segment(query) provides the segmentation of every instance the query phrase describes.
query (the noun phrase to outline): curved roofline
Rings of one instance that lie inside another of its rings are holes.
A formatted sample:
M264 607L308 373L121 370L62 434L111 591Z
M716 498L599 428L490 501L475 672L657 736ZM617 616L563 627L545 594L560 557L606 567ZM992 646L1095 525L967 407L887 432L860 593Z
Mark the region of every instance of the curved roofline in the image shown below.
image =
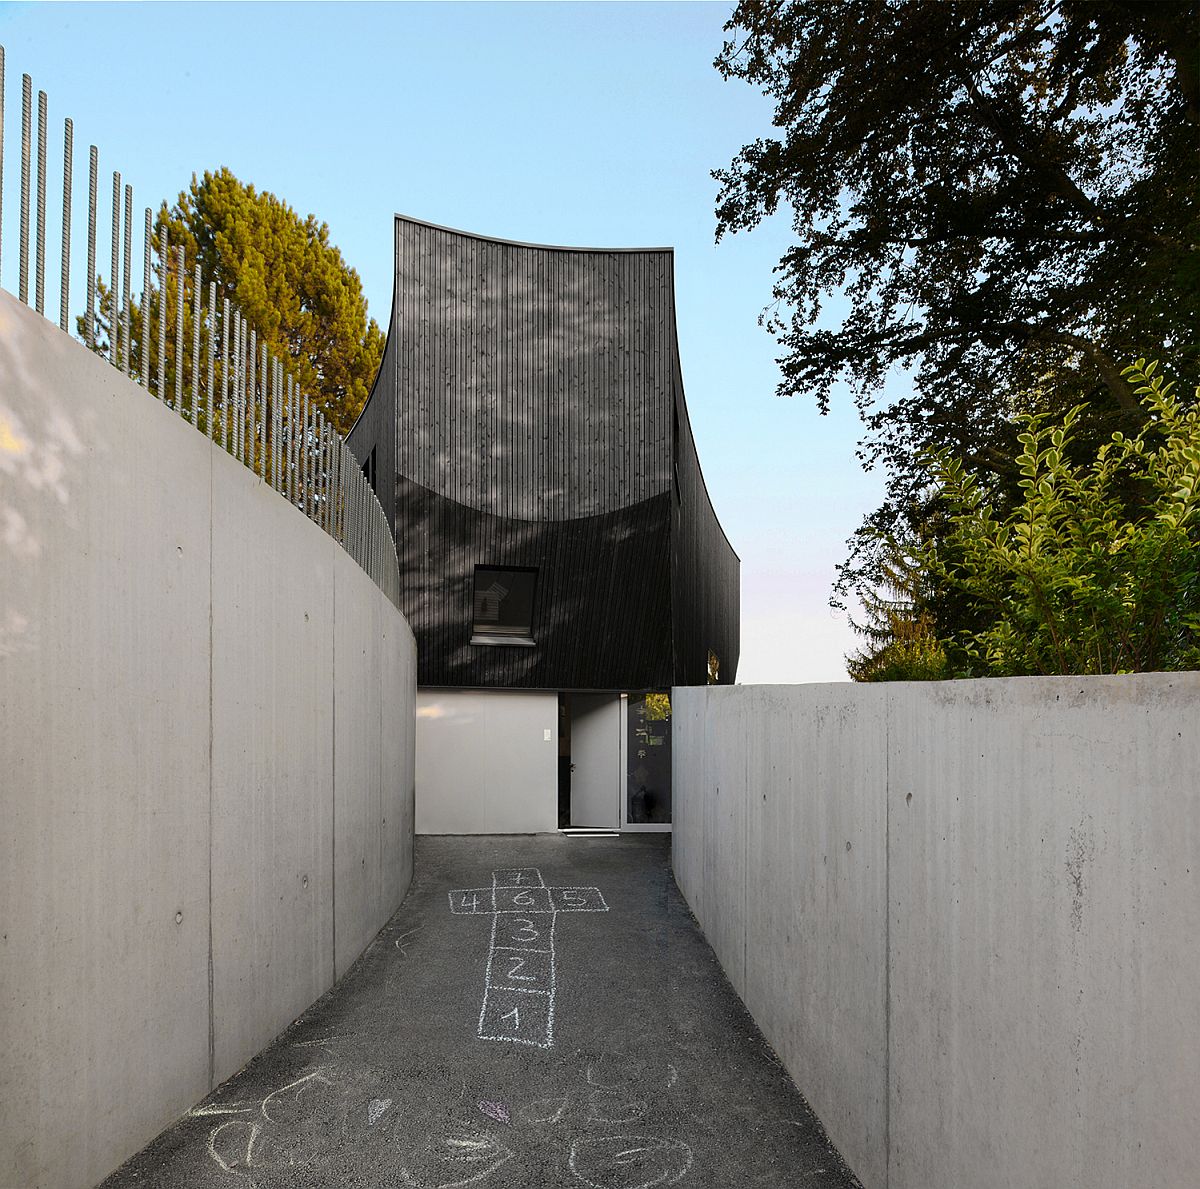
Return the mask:
M729 538L714 505L707 483L691 423L690 410L687 400L678 335L676 289L676 279L672 262L671 285L672 342L675 367L679 382L679 395L697 463L702 489L710 512L727 546L740 566L741 559Z
M393 262L391 270L393 281L392 292L386 329L384 347L381 353L379 368L373 381L367 397L354 422L343 437L343 441L349 450L348 444L350 436L365 413L370 404L382 375L383 366L386 359L392 326L394 320L398 294L397 289L398 280L395 255L396 249L395 227L393 223Z
M539 243L523 241L488 235L438 224L396 211L393 218L432 229L487 242L525 248L555 251L589 253L668 253L674 255L674 246L642 247L596 247Z

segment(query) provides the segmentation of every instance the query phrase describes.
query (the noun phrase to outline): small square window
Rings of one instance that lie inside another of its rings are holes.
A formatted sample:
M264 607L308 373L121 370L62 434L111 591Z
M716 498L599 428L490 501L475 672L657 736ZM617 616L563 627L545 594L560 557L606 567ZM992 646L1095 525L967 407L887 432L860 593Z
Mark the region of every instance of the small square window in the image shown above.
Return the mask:
M515 645L532 646L535 642L532 635L532 617L537 571L530 568L503 568L488 566L476 566L474 575L471 643L486 645Z

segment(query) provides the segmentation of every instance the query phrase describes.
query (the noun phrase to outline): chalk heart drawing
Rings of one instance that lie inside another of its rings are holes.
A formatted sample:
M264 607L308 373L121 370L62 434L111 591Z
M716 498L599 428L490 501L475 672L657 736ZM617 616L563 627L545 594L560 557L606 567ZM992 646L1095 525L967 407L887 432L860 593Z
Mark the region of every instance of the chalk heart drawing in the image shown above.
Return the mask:
M400 1171L401 1183L414 1189L458 1189L485 1181L499 1168L513 1158L516 1153L487 1132L465 1128L451 1128L447 1133L431 1137L420 1152L416 1153Z
M690 1146L681 1141L655 1137L626 1135L589 1139L577 1139L572 1143L568 1166L578 1181L592 1189L651 1189L655 1186L676 1184L685 1176L692 1166L693 1156Z
M557 918L562 913L608 912L608 907L597 887L548 887L537 867L493 870L491 887L453 890L449 893L450 909L456 915L487 915L492 923L482 1006L476 1031L479 1039L514 1043L549 1049L553 1047L556 980L555 938Z
M261 1101L254 1100L202 1105L189 1112L194 1116L226 1116L209 1132L208 1154L223 1172L254 1186L254 1173L272 1169L293 1169L314 1165L327 1155L337 1140L324 1123L341 1111L342 1095L329 1075L329 1067L321 1067L267 1094ZM392 1099L374 1099L367 1108L370 1125L378 1123L390 1106Z

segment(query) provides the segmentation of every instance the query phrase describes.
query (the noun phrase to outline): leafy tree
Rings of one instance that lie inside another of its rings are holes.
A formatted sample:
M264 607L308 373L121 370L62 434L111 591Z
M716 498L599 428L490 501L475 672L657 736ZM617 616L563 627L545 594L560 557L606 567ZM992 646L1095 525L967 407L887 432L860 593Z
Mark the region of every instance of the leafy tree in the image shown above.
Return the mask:
M162 203L155 222L153 253L157 262L160 230L166 225L169 243L167 392L174 392L175 250L184 247L186 283L184 382L190 392L192 319L190 277L197 262L205 284L201 307L207 310L207 283L216 281L218 311L225 297L238 308L273 356L277 356L340 433L346 434L365 402L382 358L384 336L374 319L369 319L358 273L346 265L339 250L330 243L328 226L310 215L303 220L290 206L272 194L241 182L226 167L193 180L172 207ZM149 320L153 375L157 370L158 332L158 284L153 285ZM111 317L104 282L97 321L97 345L107 347ZM135 302L132 319L133 361L141 363L142 310Z
M910 565L963 594L987 623L983 629L965 633L958 641L966 675L1081 674L1200 668L1200 387L1188 405L1177 398L1154 363L1139 362L1125 370L1147 416L1135 436L1116 430L1090 463L1079 467L1069 461L1072 438L1086 411L1078 406L1056 421L1041 414L1021 414L1020 502L1011 509L996 509L985 486L947 450L940 453L934 468L950 523L944 545L927 543ZM1142 489L1142 497L1132 513L1127 492L1132 485Z
M725 77L745 80L775 99L775 134L746 145L728 168L716 171L718 236L751 228L782 206L791 209L796 241L782 258L764 323L782 345L780 395L812 394L825 411L835 381L848 381L868 424L859 456L888 472L887 501L858 532L838 586L842 593L883 581L888 552L879 543L900 524L916 542L938 518L929 501L924 460L930 449L948 448L1010 503L1019 497L1015 411L1059 413L1084 404L1073 434L1076 457L1082 461L1117 429L1135 434L1145 414L1122 381L1118 361L1165 350L1188 369L1200 358L1200 194L1196 164L1200 156L1200 4L1170 0L991 0L931 3L926 0L742 0L726 27L729 38L715 64ZM898 367L912 372L912 391L883 406L876 402L885 378ZM829 308L828 299L839 292L849 301L844 317Z

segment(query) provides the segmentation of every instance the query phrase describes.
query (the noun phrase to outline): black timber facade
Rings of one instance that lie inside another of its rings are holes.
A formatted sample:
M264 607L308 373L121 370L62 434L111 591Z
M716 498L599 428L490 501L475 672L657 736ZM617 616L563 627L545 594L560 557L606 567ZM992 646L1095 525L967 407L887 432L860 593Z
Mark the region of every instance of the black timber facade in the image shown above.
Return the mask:
M372 395L348 438L350 447L373 481L396 538L401 573L401 604L418 640L418 682L421 686L558 690L651 690L708 681L710 651L720 659L720 683L735 679L739 641L739 563L709 502L688 421L676 337L672 250L592 250L519 244L460 232L397 216L395 223L395 287L386 349ZM472 644L472 591L476 565L536 569L531 646Z

